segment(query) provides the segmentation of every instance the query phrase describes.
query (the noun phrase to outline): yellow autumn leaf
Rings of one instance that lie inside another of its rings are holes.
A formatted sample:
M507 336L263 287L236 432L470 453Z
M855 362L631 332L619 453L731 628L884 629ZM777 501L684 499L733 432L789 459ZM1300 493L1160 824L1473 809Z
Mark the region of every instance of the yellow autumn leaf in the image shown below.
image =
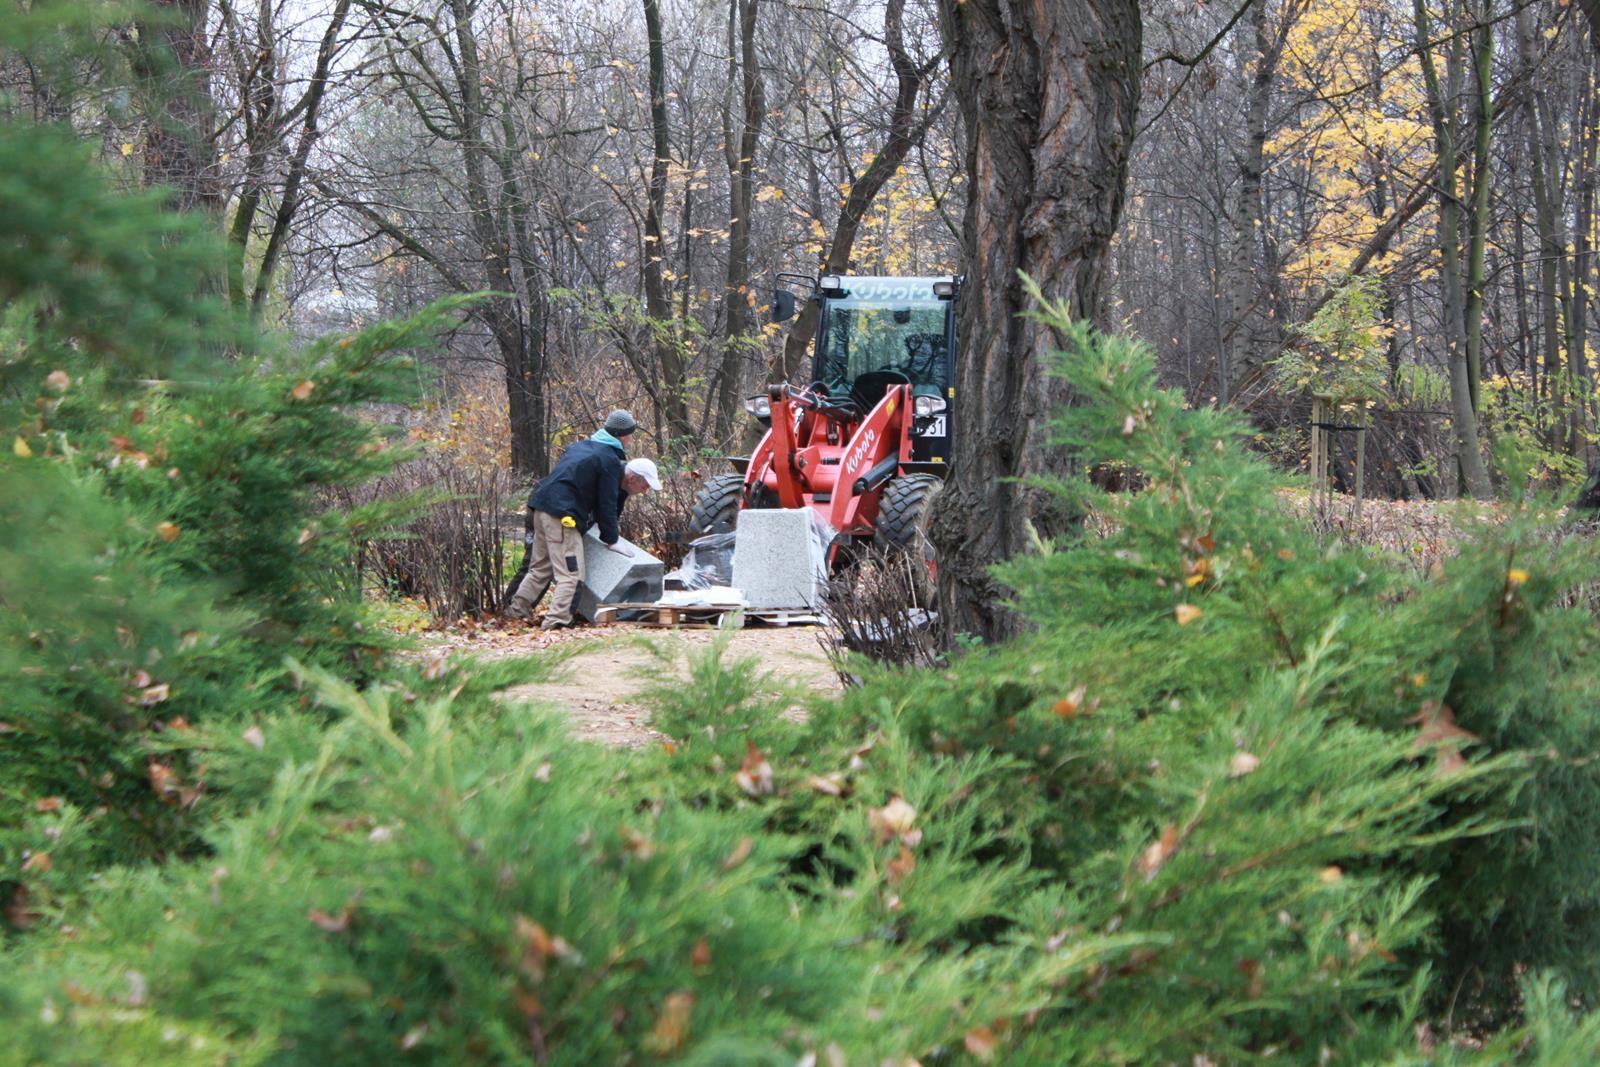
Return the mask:
M13 451L16 456L20 458L32 458L33 452L24 438L19 435L14 438Z
M1176 606L1175 615L1177 623L1181 626L1185 626L1200 618L1203 613L1201 609L1193 604L1184 603Z
M1515 586L1525 583L1529 578L1528 572L1522 569L1516 568L1508 569L1507 578L1508 583Z
M315 383L309 380L303 380L293 387L290 392L291 397L296 401L305 401L311 396L315 388Z
M131 156L134 147L132 143L125 142L120 145L120 151L123 156Z

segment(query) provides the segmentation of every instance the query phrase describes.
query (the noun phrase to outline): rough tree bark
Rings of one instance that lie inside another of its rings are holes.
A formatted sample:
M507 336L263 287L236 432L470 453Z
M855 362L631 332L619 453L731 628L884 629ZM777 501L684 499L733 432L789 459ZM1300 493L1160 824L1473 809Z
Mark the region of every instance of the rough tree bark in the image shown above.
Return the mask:
M207 34L210 0L157 0L151 5L160 22L139 22L131 62L145 100L147 123L141 152L145 183L174 189L177 209L220 212L224 204L213 137L217 120L210 89L211 52Z
M936 509L931 536L939 553L940 603L949 630L997 640L1015 632L1021 623L1004 605L1004 592L989 575L990 565L1027 550L1031 530L1046 538L1062 532L1070 521L1048 493L1018 483L1016 479L1067 472L1072 457L1047 445L1046 417L1071 398L1064 384L1047 376L1048 355L1057 340L1047 328L1018 316L1028 305L1017 273L1024 270L1049 294L1067 299L1075 315L1091 318L1097 310L1104 257L1121 212L1141 79L1142 27L1138 0L945 0L939 16L952 58L952 91L961 103L969 141L962 260L965 281L957 317L962 352L956 378L954 469Z

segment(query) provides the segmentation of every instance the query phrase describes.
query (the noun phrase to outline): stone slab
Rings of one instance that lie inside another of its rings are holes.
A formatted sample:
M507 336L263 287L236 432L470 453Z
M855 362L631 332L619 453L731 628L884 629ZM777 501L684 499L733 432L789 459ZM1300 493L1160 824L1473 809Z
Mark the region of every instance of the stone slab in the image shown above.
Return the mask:
M732 585L743 592L751 609L818 609L821 605L827 579L825 550L808 509L747 509L739 512L732 566Z
M625 538L619 538L617 546L627 548L632 555L625 557L610 550L595 536L593 528L584 537L584 555L585 577L580 584L574 607L575 614L590 622L595 621L597 608L604 604L627 603L653 603L663 595L664 566L660 560Z

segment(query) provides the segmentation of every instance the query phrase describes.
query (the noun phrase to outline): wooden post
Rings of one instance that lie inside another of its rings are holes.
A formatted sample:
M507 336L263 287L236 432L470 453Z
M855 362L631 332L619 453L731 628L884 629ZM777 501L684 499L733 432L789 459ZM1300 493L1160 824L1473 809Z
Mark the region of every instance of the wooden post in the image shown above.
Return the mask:
M1360 402L1356 412L1356 461L1354 519L1357 524L1361 522L1364 494L1364 456L1367 431L1367 410L1364 402Z
M1311 420L1311 454L1312 504L1313 511L1319 518L1324 517L1328 501L1328 433L1324 425L1327 421L1327 406L1321 396L1315 396L1313 400Z

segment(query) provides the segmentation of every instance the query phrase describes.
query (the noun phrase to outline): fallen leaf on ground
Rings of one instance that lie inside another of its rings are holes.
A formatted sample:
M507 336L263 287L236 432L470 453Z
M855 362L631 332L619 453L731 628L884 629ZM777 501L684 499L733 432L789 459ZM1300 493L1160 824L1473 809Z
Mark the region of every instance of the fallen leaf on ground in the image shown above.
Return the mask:
M314 925L328 933L340 933L348 929L350 915L347 908L341 908L339 912L331 915L325 911L318 909L309 910L307 917Z
M896 794L883 808L869 809L868 819L879 843L886 841L912 828L916 815L916 810Z
M753 838L744 835L736 844L729 854L722 862L721 866L724 871L731 870L741 865L750 854L753 847Z
M981 1062L989 1062L994 1058L996 1046L996 1038L992 1030L985 1026L979 1026L968 1031L963 1038L963 1044L966 1050Z
M1147 881L1152 880L1177 847L1178 837L1176 826L1168 823L1163 829L1158 839L1150 844L1141 854L1136 865Z
M745 794L753 798L768 795L773 792L773 772L770 764L758 748L751 742L747 742L747 749L739 771L735 772L734 777L736 783Z
M668 1055L682 1048L689 1036L694 995L686 990L668 994L664 1001L655 1025L643 1041L647 1050L662 1056Z
M1256 770L1260 762L1259 758L1248 752L1237 752L1230 761L1229 778L1239 778L1245 776Z
M902 844L897 855L886 864L886 881L891 885L896 885L902 881L914 871L916 866L916 858L909 848Z
M1052 709L1055 715L1064 718L1070 718L1075 716L1082 710L1087 691L1086 685L1079 685L1068 693L1066 697L1056 702Z

